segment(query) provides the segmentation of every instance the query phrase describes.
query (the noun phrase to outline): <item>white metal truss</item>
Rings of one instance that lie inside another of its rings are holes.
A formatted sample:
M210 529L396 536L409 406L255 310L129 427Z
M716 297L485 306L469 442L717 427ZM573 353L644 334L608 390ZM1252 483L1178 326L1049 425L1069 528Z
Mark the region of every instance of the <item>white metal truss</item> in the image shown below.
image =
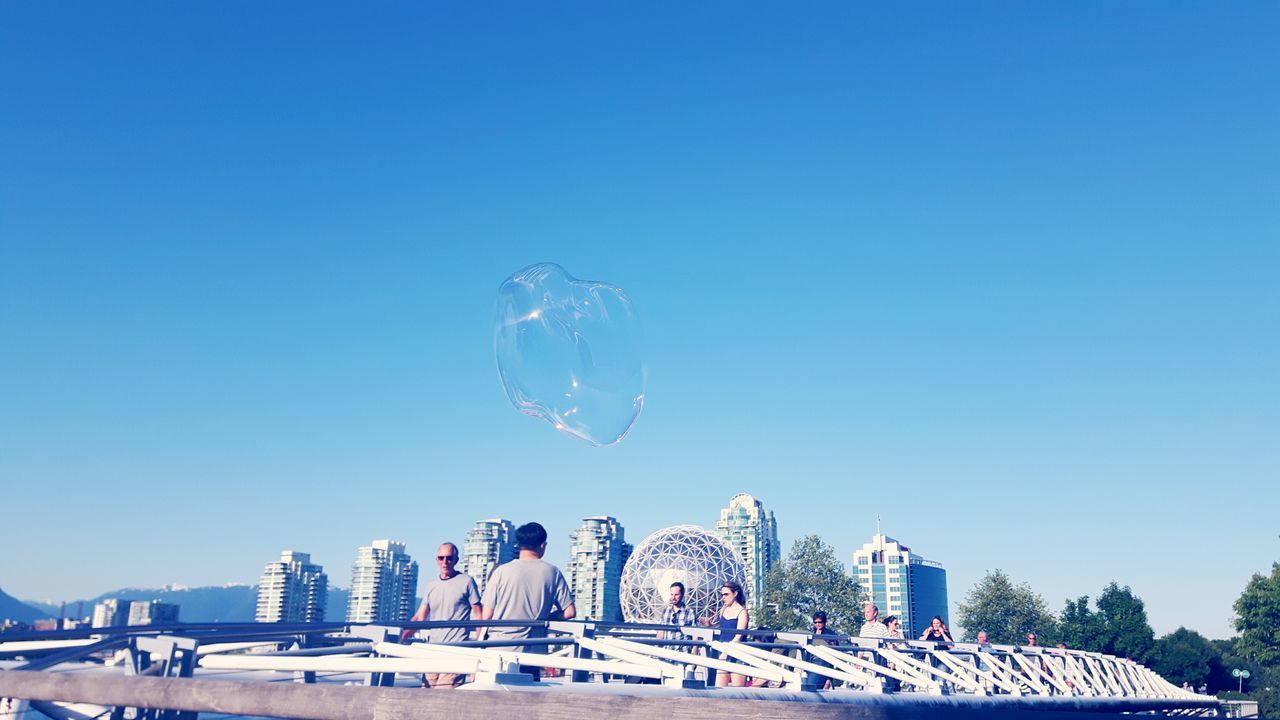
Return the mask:
M631 676L678 684L687 683L697 669L744 675L792 690L816 686L806 676L830 680L834 686L879 693L889 686L906 693L1077 697L1090 698L1203 698L1166 682L1149 669L1129 660L1078 651L963 645L932 649L913 642L907 647L883 641L876 646L837 647L796 645L792 650L774 643L767 650L756 643L712 641L695 644L692 652L610 635L563 636L564 647L559 653L543 654L498 647L473 647L452 645L376 643L371 653L311 657L247 654L236 644L224 644L225 652L209 652L213 647L200 648L199 667L209 669L270 670L282 672L453 673L472 675L481 683L503 682L503 676L518 674L518 665L561 669L599 676Z
M471 687L529 684L521 666L564 670L566 684L632 677L694 691L716 692L710 678L719 672L747 676L758 684L793 692L811 692L827 686L835 693L974 697L1003 696L1013 702L1043 698L1070 698L1093 707L1128 711L1135 704L1193 716L1218 710L1215 700L1177 687L1137 662L1098 653L1048 648L956 643L947 645L886 639L849 638L841 645L817 644L815 636L782 632L766 641L718 641L712 629L650 629L558 621L547 626L551 637L540 645L524 641L445 644L391 642L397 631L370 625L326 637L319 647L302 647L301 640L224 636L205 642L195 638L166 634L133 638L101 671L168 676L209 676L224 673L290 673L298 683L364 676L368 684L394 685L396 676L449 673L469 676ZM25 641L0 644L0 653L73 652L87 641Z

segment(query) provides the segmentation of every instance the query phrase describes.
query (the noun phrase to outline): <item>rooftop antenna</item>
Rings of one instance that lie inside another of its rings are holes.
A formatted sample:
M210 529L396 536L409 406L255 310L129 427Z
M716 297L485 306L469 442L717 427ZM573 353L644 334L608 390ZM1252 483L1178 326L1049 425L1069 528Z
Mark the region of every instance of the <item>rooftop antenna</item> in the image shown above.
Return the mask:
M881 519L879 514L877 512L876 517L877 529L875 534L880 535L881 533Z

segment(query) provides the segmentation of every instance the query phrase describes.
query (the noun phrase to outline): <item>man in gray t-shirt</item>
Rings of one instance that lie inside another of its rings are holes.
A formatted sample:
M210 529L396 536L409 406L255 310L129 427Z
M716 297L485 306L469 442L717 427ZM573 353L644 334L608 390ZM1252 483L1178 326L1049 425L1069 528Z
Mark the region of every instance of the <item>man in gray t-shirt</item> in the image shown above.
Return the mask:
M528 523L518 528L516 533L520 551L519 557L496 568L488 579L482 600L483 611L482 618L488 620L569 620L577 614L569 587L562 573L554 566L541 559L545 553L547 533L539 523ZM488 638L492 640L534 638L546 637L543 628L513 627L493 627L488 629ZM545 653L546 649L542 644L515 648L518 652ZM532 667L521 670L537 674Z
M470 621L474 615L477 620L481 613L481 599L477 584L470 576L456 571L459 554L455 544L446 542L439 547L436 559L441 571L438 575L428 579L422 602L412 619L416 622L429 621ZM431 643L447 643L467 640L467 628L436 628L419 632L419 638L425 636Z
M480 595L475 580L468 575L457 572L455 568L459 557L458 548L452 543L446 542L439 547L436 558L440 571L438 575L428 580L422 603L412 618L413 622L434 621L467 621L481 616ZM450 628L435 628L417 633L421 637L425 634L430 643L447 643L467 640L468 630L462 627ZM457 686L463 682L464 675L427 673L425 680L428 686L436 688Z

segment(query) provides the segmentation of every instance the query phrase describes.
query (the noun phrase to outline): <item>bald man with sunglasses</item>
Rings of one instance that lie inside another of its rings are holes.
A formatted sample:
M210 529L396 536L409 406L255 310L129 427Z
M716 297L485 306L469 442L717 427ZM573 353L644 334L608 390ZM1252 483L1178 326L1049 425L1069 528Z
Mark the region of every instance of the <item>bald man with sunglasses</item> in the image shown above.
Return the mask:
M413 622L434 621L466 621L480 618L482 613L481 598L477 584L473 578L456 570L459 554L457 546L447 541L438 548L436 559L439 569L439 575L428 580L422 602L412 619ZM435 628L418 632L419 638L425 634L429 643L450 643L468 640L467 628L455 627L451 628ZM442 689L457 687L465 681L465 675L446 673L427 673L424 680L428 687ZM412 631L406 631L406 637Z

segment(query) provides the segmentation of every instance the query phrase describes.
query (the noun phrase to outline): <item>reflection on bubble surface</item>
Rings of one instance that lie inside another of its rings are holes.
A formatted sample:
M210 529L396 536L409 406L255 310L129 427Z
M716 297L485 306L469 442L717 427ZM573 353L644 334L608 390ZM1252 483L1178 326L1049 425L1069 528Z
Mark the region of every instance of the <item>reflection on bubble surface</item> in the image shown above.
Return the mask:
M555 263L541 263L522 269L505 280L499 288L494 336L497 367L509 400L521 412L546 419L558 430L597 446L612 445L623 439L638 418L643 407L645 379L639 323L629 300L620 288L602 282L577 280Z

